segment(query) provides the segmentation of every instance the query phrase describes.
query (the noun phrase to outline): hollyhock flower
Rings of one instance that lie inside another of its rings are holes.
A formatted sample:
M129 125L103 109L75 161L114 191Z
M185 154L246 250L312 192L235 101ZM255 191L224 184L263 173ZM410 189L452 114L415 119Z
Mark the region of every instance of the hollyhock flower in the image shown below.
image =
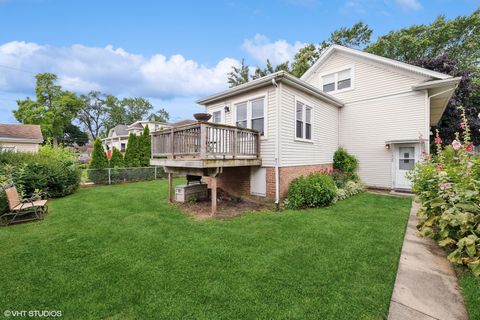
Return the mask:
M443 168L443 167L441 163L440 162L437 166L437 171L440 175L443 171L442 172Z
M461 129L465 129L465 123L462 122L460 125Z
M446 182L444 182L440 184L440 190L444 191L445 190L451 187L451 184Z
M454 149L454 150L458 150L460 149L462 145L461 144L458 140L454 140L452 143L452 145Z
M466 148L466 151L471 152L473 152L473 144L469 144Z
M442 139L440 137L436 137L434 140L435 144L441 144L442 143Z

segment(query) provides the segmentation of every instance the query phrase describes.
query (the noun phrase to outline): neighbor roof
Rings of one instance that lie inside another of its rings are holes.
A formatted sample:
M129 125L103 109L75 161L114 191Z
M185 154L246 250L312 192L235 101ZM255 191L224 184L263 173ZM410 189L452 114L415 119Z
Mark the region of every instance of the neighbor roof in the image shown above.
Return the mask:
M0 141L21 141L35 143L43 143L43 136L39 125L33 125L11 124L0 124Z
M316 62L302 75L301 80L305 79L311 75L323 62L335 52L340 52L353 55L364 58L394 67L415 73L430 77L437 79L446 79L451 77L451 76L441 73L409 64L392 59L380 56L355 49L350 48L339 45L331 45L328 49L324 51Z
M116 134L118 136L130 135L129 134L127 130L128 125L118 125L110 129L109 136L109 138L114 130Z
M275 83L284 82L303 92L339 107L343 106L343 102L331 95L326 93L304 81L284 71L280 71L249 82L242 84L221 92L196 101L196 103L203 105L207 104L227 98L231 96L243 93L253 89L275 84Z

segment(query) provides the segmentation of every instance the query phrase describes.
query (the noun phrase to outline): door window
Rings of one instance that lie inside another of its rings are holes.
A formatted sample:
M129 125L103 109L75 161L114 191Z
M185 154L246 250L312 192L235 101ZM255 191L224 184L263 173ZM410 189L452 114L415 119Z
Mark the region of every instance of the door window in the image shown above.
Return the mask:
M413 147L399 147L399 170L410 170L414 168L415 162L415 148Z

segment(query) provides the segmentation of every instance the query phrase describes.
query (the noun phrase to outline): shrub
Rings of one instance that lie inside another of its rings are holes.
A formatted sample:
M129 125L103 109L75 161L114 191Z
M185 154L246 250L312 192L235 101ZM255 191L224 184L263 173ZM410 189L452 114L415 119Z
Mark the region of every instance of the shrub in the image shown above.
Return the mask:
M336 184L337 188L344 188L348 181L352 179L351 178L349 174L343 172L338 170L334 170L331 174L331 176L334 180Z
M137 137L134 133L130 133L127 144L127 147L124 158L126 167L139 167L140 165L140 149L139 147L140 137Z
M98 136L95 140L90 163L89 167L88 176L90 180L96 184L103 183L108 183L108 170L106 170L108 167L108 160L101 141Z
M442 142L437 129L437 136L435 140L437 154L434 158L424 153L425 161L416 165L414 169L409 176L413 183L413 190L418 196L422 205L418 213L420 222L418 227L421 235L429 237L437 241L440 246L447 248L449 252L448 259L455 264L468 266L475 276L480 276L480 201L479 160L474 155L470 135L470 130L465 115L465 110L461 106L459 109L462 115L463 142L457 132L451 148L442 149Z
M75 192L79 186L80 180L80 171L74 162L75 156L69 149L58 147L53 148L49 145L40 147L39 152L35 154L29 153L0 152L0 170L1 182L4 186L7 184L14 184L17 188L20 194L30 195L37 190L41 190L47 197L61 197ZM3 192L0 198L0 212L5 212L6 208L6 202Z
M311 208L326 206L330 205L335 201L337 189L334 179L327 175L315 173L310 175L306 178L302 176L294 180L291 184L287 195L288 207L292 209Z
M112 154L112 155L109 162L109 166L110 168L114 168L116 167L121 168L125 167L125 165L124 158L122 154L117 148L113 147Z
M339 170L347 174L349 174L353 175L358 167L358 162L356 158L352 155L351 155L343 148L341 147L335 152L333 161L334 161L333 165L335 169Z
M352 181L348 181L342 189L338 189L337 196L337 200L339 201L344 200L352 196L365 191L366 190L366 186L362 182L358 182L354 181L350 180Z

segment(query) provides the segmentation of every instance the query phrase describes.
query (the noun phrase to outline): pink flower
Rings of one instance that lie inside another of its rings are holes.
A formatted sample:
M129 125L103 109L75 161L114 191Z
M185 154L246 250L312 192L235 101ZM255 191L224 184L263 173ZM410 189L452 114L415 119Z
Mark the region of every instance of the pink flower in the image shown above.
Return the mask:
M473 152L473 144L469 144L466 148L466 151L471 152Z
M440 190L444 191L445 190L449 188L450 188L451 184L450 186L450 183L448 183L444 182L440 184Z
M442 139L440 137L436 137L434 141L435 141L435 144L441 144L442 143Z
M452 143L452 145L454 149L454 150L458 150L462 147L461 143L457 140L454 140Z
M462 122L460 125L461 129L464 129L465 128L465 124Z
M440 173L443 171L443 167L441 163L440 162L437 166L437 172Z

